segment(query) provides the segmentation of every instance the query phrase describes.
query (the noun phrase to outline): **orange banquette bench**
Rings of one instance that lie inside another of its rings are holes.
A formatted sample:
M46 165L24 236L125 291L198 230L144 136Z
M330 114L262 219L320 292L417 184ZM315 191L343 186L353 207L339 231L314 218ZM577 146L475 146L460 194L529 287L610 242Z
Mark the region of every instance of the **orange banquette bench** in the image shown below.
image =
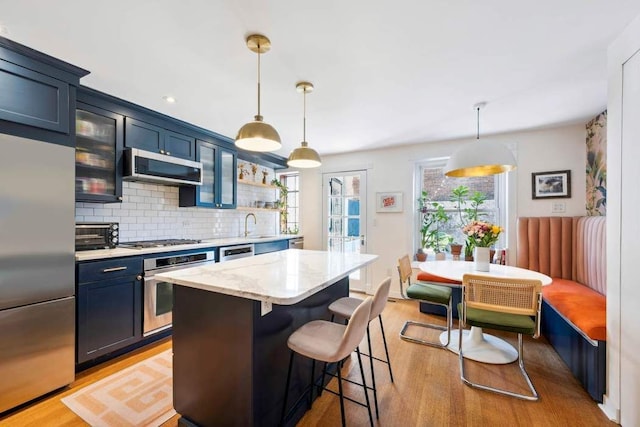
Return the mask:
M541 324L543 334L594 400L601 402L605 392L606 372L606 258L605 217L522 217L518 219L517 256L517 266L541 272L553 278L553 284L543 287L543 302Z

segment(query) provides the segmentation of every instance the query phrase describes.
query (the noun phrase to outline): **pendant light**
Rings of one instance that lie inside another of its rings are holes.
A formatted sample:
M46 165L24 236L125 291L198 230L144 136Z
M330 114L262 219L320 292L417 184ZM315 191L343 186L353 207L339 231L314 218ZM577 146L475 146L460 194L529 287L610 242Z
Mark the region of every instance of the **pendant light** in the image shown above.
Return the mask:
M260 113L260 55L269 51L271 46L270 40L265 36L258 34L254 34L247 37L246 43L248 48L252 51L258 54L258 72L257 76L258 100L258 111L253 121L246 124L240 128L236 137L235 144L238 147L245 150L259 152L266 152L275 151L281 148L282 144L278 132L270 125L264 121Z
M462 177L485 176L498 174L510 171L516 169L516 161L511 151L501 143L490 141L479 142L479 121L480 109L484 107L487 103L480 103L473 106L477 113L477 132L476 141L467 144L456 150L449 159L445 168L445 175L451 177Z
M297 91L303 93L303 141L301 142L301 146L293 150L290 155L287 163L289 167L304 168L310 168L319 167L321 164L321 159L317 152L311 148L309 148L306 139L306 94L312 92L314 88L312 84L308 82L298 82L296 86Z

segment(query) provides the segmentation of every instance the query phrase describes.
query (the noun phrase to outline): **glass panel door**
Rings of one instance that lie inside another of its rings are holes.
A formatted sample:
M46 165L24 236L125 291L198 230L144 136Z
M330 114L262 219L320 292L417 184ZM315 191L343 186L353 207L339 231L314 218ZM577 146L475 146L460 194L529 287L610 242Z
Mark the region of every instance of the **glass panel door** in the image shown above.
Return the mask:
M100 196L116 196L116 119L80 109L76 113L76 193L81 195Z
M215 150L213 146L207 143L198 140L197 153L197 159L203 164L203 183L197 191L199 191L199 204L213 207L214 203L215 190L215 176L214 172L215 164Z
M220 201L223 207L234 207L236 202L235 194L236 172L236 154L233 152L225 150L220 148Z
M342 173L324 174L325 200L325 223L324 230L326 250L331 252L366 253L366 171L351 171ZM350 274L350 290L366 291L366 269L362 269Z

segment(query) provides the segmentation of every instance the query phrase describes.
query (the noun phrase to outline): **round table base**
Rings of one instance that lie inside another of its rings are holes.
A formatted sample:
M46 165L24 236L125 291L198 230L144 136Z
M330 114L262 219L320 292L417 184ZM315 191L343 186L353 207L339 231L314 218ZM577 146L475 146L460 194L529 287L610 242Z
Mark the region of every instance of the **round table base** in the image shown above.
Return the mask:
M506 364L514 362L518 357L517 351L512 345L500 338L487 334L483 334L482 329L477 327L473 327L469 330L463 330L463 341L464 357L479 362L493 364ZM459 329L451 330L451 340L449 344L448 349L458 355ZM442 344L446 343L447 333L443 332L440 336L440 341Z

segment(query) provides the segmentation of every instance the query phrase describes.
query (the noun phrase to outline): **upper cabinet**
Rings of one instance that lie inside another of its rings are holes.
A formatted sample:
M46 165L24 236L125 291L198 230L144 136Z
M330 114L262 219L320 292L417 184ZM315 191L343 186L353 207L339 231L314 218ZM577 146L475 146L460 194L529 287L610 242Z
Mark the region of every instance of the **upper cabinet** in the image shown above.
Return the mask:
M76 112L76 201L97 202L117 202L122 200L122 168L123 130L124 120L123 116L94 106L78 102Z
M127 117L125 121L125 146L186 159L191 160L195 160L196 156L196 139L192 137L168 130L142 121Z
M75 124L75 96L79 78L87 74L87 71L39 52L0 36L0 132L69 146L74 146L73 131Z
M196 160L203 164L203 185L197 186L180 187L179 206L184 207L194 206L224 209L232 209L236 207L236 197L237 193L236 180L236 166L237 160L236 151L204 141L198 139L196 147Z

